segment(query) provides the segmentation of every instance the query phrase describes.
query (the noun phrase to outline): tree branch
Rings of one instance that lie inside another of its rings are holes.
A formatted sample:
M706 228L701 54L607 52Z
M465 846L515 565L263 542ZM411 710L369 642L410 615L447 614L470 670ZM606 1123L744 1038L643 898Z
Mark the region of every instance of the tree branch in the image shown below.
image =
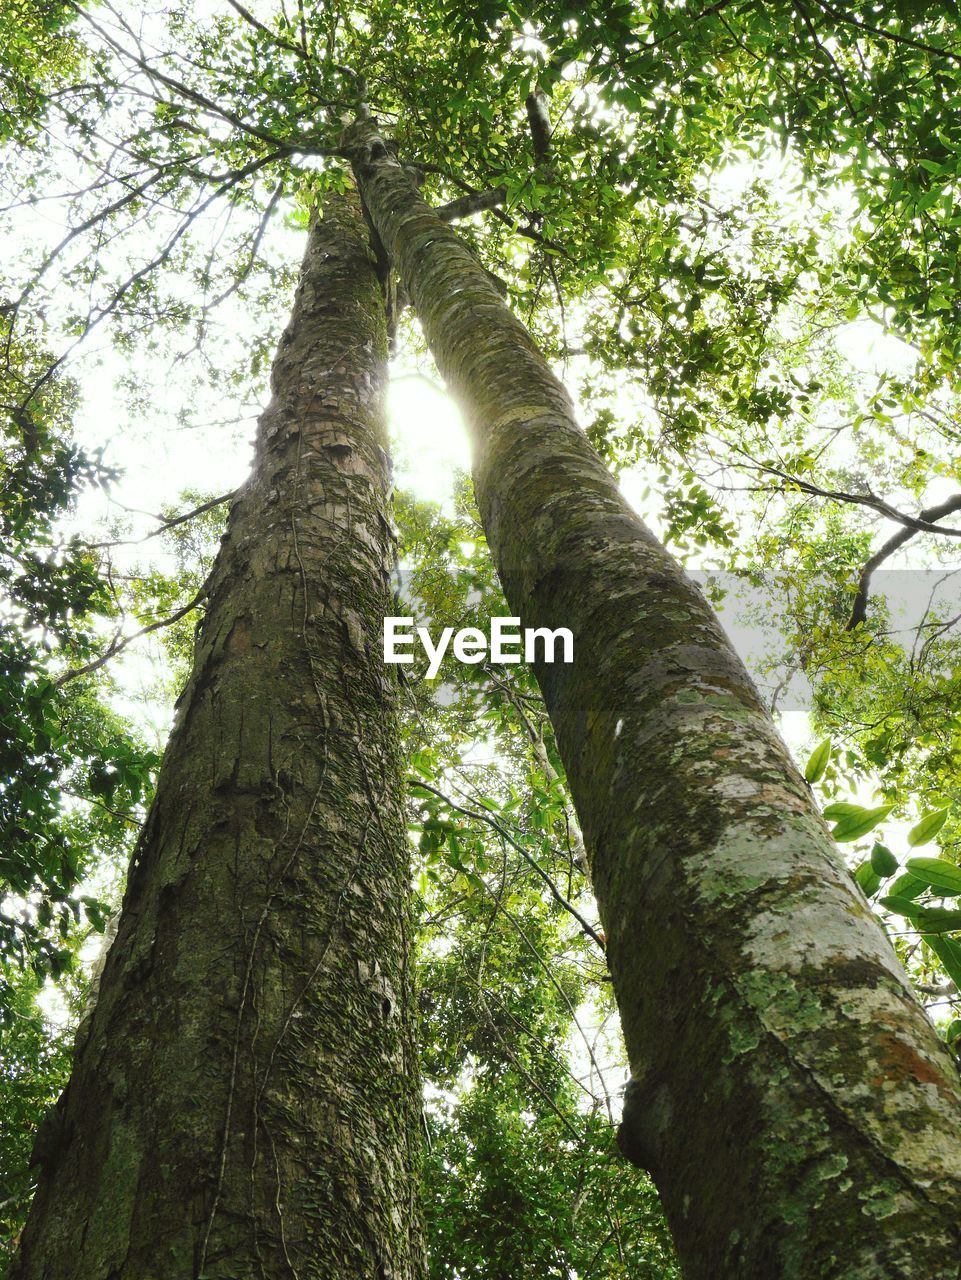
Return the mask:
M824 0L814 0L820 8L841 25L853 27L868 34L936 56L961 61L961 53L953 50L930 45L910 37L875 26L838 10Z
M915 532L928 532L961 539L961 529L952 527L945 528L925 518L925 511L915 517L904 513L872 494L855 494L844 491L830 490L804 480L774 466L754 463L760 472L776 476L781 479L789 486L811 495L868 507L889 519Z
M468 217L476 213L494 209L506 200L506 188L502 185L485 191L468 194L446 204L435 208L434 212L447 223Z
M603 952L605 948L604 941L574 906L563 897L548 874L511 834L489 813L468 809L458 804L443 792L418 778L411 778L410 783L434 795L445 803L448 807L466 817L485 823L494 830L515 849L545 884L554 900L576 920L584 934L594 941Z
M851 631L865 621L870 584L873 573L901 546L921 532L935 532L946 533L950 531L933 528L908 527L900 530L889 538L882 546L865 564L862 570L850 617L845 627L845 631ZM919 517L927 526L933 526L935 522L945 516L961 509L961 492L940 503L922 510Z
M21 407L25 407L87 337L92 330L109 316L116 312L126 295L157 268L164 265L172 254L177 244L188 231L196 219L221 197L275 160L290 152L285 148L280 151L257 158L232 175L206 199L191 208L158 255L132 275L103 307L89 313L77 337L47 368L33 385L21 403Z
M270 39L280 47L292 52L298 57L309 62L310 58L309 52L292 42L285 39L258 19L243 5L236 0L227 0L228 4L248 23Z
M125 47L91 17L89 13L74 0L66 0L67 5L89 24L116 54L136 66L152 80L161 83L179 97L193 103L212 115L230 123L243 132L275 148L280 147L286 150L301 150L296 142L280 140L274 135L249 123L236 113L222 106L198 91L151 65L145 58ZM315 148L310 140L303 140L312 154L327 154L328 148Z
M552 146L552 134L549 111L549 99L542 91L533 91L526 96L525 104L532 141L535 163L537 167L545 165L549 158Z
M115 639L100 657L80 667L68 670L53 682L55 687L61 687L69 681L92 673L100 668L135 641L153 632L171 625L182 619L199 606L206 594L206 583L193 599L180 609L168 617L154 621L129 636Z
M123 545L137 545L159 536L163 533L227 502L235 495L236 489L206 502L191 510L171 518L156 516L158 527L140 538L115 540L102 542L86 542L81 544L89 549L102 549Z
M495 206L489 206L493 216L510 228L514 233L553 250L569 260L571 255L560 243L541 234L534 228L529 226L525 227L503 210ZM469 183L440 166L427 162L417 160L405 165L408 169L441 176L472 197L476 197L481 194L471 187Z

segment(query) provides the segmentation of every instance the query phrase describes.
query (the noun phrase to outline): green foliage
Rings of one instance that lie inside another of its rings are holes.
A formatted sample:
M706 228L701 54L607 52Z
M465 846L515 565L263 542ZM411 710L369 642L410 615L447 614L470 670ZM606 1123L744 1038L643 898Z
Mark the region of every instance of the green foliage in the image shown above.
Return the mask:
M77 67L79 48L68 27L75 16L71 5L63 0L0 0L0 140L25 140L45 113L46 103L45 91L66 78Z
M821 780L830 762L832 747L830 738L825 738L811 754L805 766L804 773L805 780L811 784L815 783Z
M913 857L906 860L906 868L911 874L931 888L939 891L942 896L953 896L961 894L961 868L943 858Z
M9 411L0 425L0 845L0 952L6 964L0 972L0 1025L14 1017L6 966L59 977L72 965L74 929L85 918L102 930L106 908L96 894L84 892L83 881L94 869L121 858L150 794L157 755L142 748L88 687L56 683L64 664L89 658L100 645L95 629L99 617L113 612L113 599L91 551L77 540L62 542L55 525L85 485L106 483L110 476L69 441L69 416L74 403L71 387L59 379L45 379L41 387ZM3 396L9 401L31 386L44 366L44 354L37 344L10 342L6 379L0 379Z
M426 1199L433 1274L440 1280L471 1276L491 1280L600 1275L645 1280L666 1280L679 1275L653 1192L612 1152L609 1121L602 1114L589 1116L576 1142L555 1115L525 1111L524 1099L511 1091L509 1084L483 1082L471 1087L456 1105L440 1103L430 1109L429 1128L432 1150L427 1169Z
M4 1121L0 1129L0 1274L4 1274L33 1191L29 1161L38 1123L66 1084L72 1053L72 1030L57 1030L49 1024L37 1004L41 981L35 975L4 966L3 973L9 1018L0 1028L0 1100Z
M953 900L961 896L961 867L945 856L907 856L902 862L886 844L875 841L869 856L856 866L852 875L864 894L875 903L892 934L896 948L921 990L936 993L931 1008L939 1011L945 1004L953 1011L960 1001L958 981L961 976L961 911ZM833 832L835 839L855 841L888 817L896 806L886 805L871 809L838 800L824 809L825 816L838 818ZM927 814L908 831L905 840L908 850L934 839L947 822L948 810L940 809ZM955 1048L959 1043L952 1019L940 1027L946 1041Z
M912 828L908 835L908 843L912 846L919 846L927 843L934 839L945 823L949 813L949 809L940 809L928 814Z
M886 805L869 808L852 805L845 807L845 812L838 814L839 806L829 806L824 815L839 818L832 829L832 837L839 842L856 841L880 824L891 811L893 805Z
M899 868L898 860L891 850L877 841L872 848L870 860L872 868L880 878L887 878L896 873Z
M618 1158L611 1128L625 1069L605 1030L614 1013L602 950L582 926L594 920L574 819L543 703L526 667L484 665L446 667L442 686L428 685L415 667L410 684L407 723L418 914L419 974L428 1143L426 1212L433 1269L439 1277L595 1274L636 1278L676 1276L669 1239L649 1180ZM398 506L403 549L400 608L433 625L469 625L507 612L466 486L461 486L454 515L401 495Z
M939 960L945 972L958 989L961 990L961 943L956 939L931 935L923 935L923 940L927 947ZM949 1034L953 1029L953 1034L946 1036L953 1047L957 1048L958 1038L956 1025L952 1022L948 1029Z

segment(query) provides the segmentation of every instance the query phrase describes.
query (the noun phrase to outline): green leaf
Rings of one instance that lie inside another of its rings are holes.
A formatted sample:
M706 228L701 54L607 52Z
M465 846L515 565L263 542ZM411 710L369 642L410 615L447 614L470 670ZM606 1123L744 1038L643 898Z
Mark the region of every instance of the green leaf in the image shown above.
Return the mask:
M883 844L876 842L873 847L870 857L870 864L879 877L886 878L892 875L898 870L899 864L894 854Z
M430 748L422 748L409 753L409 764L413 771L423 778L431 780L437 776L436 756Z
M908 843L913 847L923 845L929 842L936 836L943 826L948 815L949 809L944 808L927 814L912 828L908 835Z
M811 754L804 768L804 776L807 782L811 784L815 783L823 777L831 757L832 747L830 738L825 738L815 749Z
M922 908L916 903L906 898L893 895L888 895L879 899L879 903L885 910L902 916L912 921L916 919Z
M909 901L917 898L927 887L924 881L914 876L909 872L905 872L894 881L890 887L890 896L901 898Z
M863 812L863 807L849 802L845 802L841 801L832 803L823 809L823 815L827 820L832 821L857 813Z
M103 933L106 926L106 917L104 904L97 899L89 896L82 896L80 900L85 908L86 914L96 932Z
M884 805L869 809L858 807L841 817L832 830L832 837L839 842L847 842L855 840L866 834L875 827L892 811L893 805Z
M881 883L881 878L874 869L870 860L866 860L857 867L853 876L866 896L871 898L878 890Z
M961 988L961 946L956 940L936 935L923 935L923 940L938 958L948 975L957 984Z
M961 910L938 907L923 907L918 910L916 918L917 925L922 932L935 934L950 933L961 931Z
M938 892L939 896L952 896L961 895L961 868L943 858L921 857L908 858L905 866L913 875Z

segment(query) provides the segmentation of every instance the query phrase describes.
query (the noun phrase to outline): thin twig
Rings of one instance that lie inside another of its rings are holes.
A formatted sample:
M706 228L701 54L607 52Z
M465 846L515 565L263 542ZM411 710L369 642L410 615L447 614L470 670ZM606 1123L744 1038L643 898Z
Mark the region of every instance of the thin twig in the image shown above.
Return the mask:
M865 621L870 584L873 573L898 549L921 532L950 532L932 527L906 527L893 534L865 564L861 572L857 591L849 619L845 627L845 631L851 631ZM934 526L935 522L945 516L961 509L961 494L956 494L943 502L924 509L919 514L919 519L927 526Z
M546 886L554 900L577 921L582 931L604 952L606 948L601 937L574 906L560 893L550 876L520 843L491 814L476 810L472 810L458 804L450 797L443 792L418 778L412 778L410 784L427 791L443 801L454 811L464 816L487 824L513 847L536 873Z
M159 536L171 529L187 522L231 500L237 490L233 490L225 494L210 500L191 510L174 517L166 518L159 516L154 517L158 522L158 527L140 538L115 540L102 542L84 542L79 544L89 549L100 549L124 545L137 545Z
M173 614L165 618L156 620L131 635L121 638L115 638L101 656L80 667L71 669L64 673L53 682L55 687L61 687L69 681L92 673L100 668L135 641L153 632L171 625L182 619L199 606L205 597L207 588L205 584L193 599Z

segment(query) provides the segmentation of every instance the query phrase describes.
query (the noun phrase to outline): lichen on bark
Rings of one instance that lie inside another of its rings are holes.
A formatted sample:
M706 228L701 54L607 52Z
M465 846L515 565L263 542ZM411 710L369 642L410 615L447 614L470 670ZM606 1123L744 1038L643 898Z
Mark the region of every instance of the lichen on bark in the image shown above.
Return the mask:
M703 597L628 505L576 422L568 395L472 254L427 205L368 119L344 135L371 219L412 300L438 366L464 411L473 446L475 487L480 513L508 601L525 626L569 627L574 635L575 663L537 666L587 846L633 1078L621 1144L655 1176L686 1274L694 1280L957 1278L961 1181L961 1093L956 1068L917 1001L877 921L848 873L746 672Z
M131 867L120 925L58 1114L59 1141L45 1162L13 1275L18 1280L122 1280L308 1276L315 1280L422 1280L426 1273L418 1199L419 1098L409 948L409 857L404 818L394 688L381 662L380 639L393 561L384 408L386 337L383 294L356 197L337 197L312 226L294 308L272 371L273 397L260 422L253 474L235 500L208 590L192 675L181 697L155 800Z

